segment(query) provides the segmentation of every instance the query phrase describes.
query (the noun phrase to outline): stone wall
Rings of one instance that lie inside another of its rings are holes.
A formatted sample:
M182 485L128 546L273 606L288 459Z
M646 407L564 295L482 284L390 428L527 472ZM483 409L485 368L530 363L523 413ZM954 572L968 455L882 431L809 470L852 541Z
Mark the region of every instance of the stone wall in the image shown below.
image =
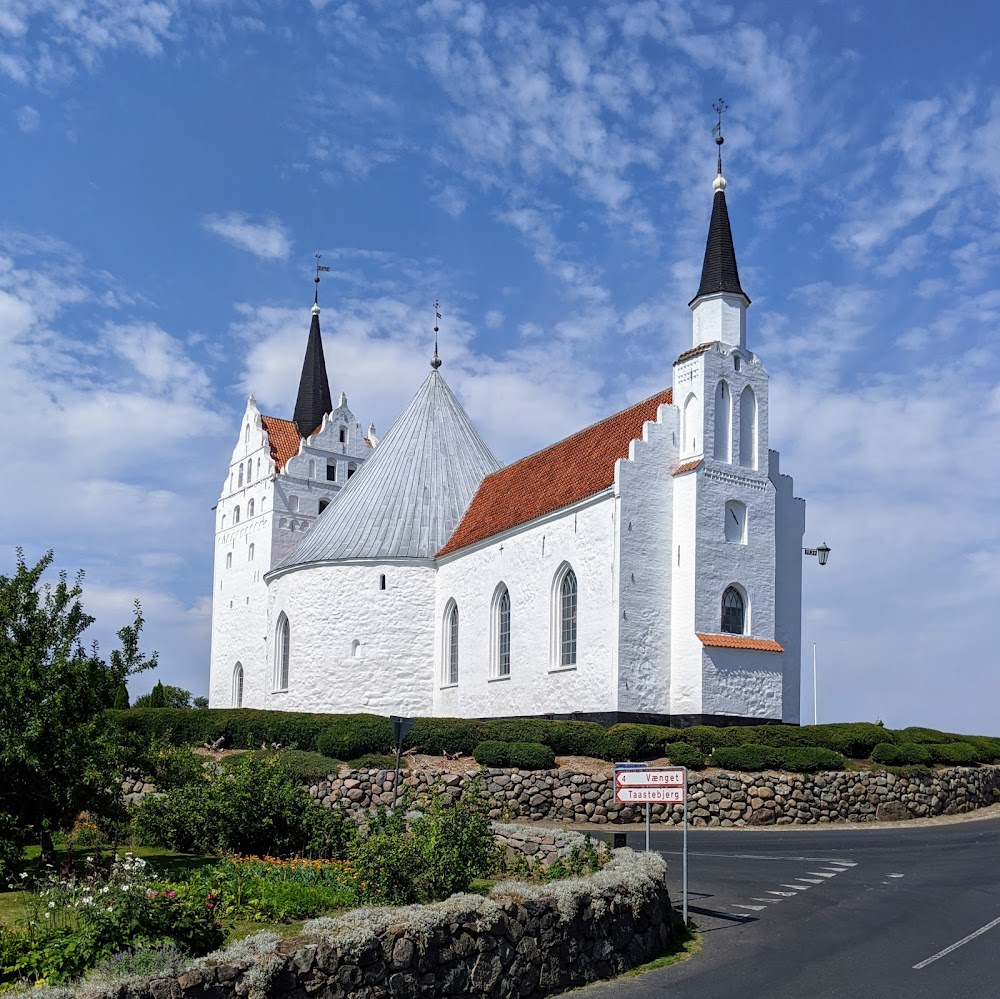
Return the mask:
M509 824L494 822L493 828L497 841L505 848L508 862L513 862L518 855L525 861L529 869L534 869L537 864L547 870L558 860L569 858L574 850L581 849L587 845L589 837L579 832L540 829L529 825ZM608 844L602 840L591 840L590 844L601 858L608 855Z
M666 864L657 855L618 850L601 872L540 887L510 882L497 886L488 898L463 894L433 905L358 910L337 918L311 920L302 936L283 941L273 934L259 934L195 962L176 977L129 983L103 991L85 982L81 990L96 999L209 999L324 996L328 999L414 999L456 995L497 999L531 999L615 975L659 956L672 931L670 900L664 882Z
M834 772L811 775L717 773L702 775L691 772L689 788L689 822L696 826L732 826L904 819L970 811L994 803L994 789L1000 790L1000 765L974 768L958 767L936 772L931 776L910 779L885 772ZM470 769L461 773L433 770L408 772L402 784L416 794L438 787L457 798L476 777L492 802L490 817L497 821L524 819L532 821L550 820L598 825L637 822L644 818L644 807L619 805L613 801L613 776L576 773L565 769L531 772L508 769ZM342 803L352 815L381 804L391 804L393 771L354 771L343 777L333 775L308 789L312 797L326 806ZM659 824L680 824L683 814L681 805L652 805L652 822Z

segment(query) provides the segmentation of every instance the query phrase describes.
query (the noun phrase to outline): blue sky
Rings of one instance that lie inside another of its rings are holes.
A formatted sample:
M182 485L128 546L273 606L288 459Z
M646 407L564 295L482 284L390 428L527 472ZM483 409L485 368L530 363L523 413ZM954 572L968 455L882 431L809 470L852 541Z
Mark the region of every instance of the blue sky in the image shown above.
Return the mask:
M206 692L214 505L248 391L274 415L290 416L307 328L314 252L333 268L321 288L325 345L333 392L345 391L359 420L385 432L426 375L433 299L443 302L442 369L499 458L509 462L670 383L672 359L691 342L687 302L696 290L714 177L711 102L728 100L724 172L743 285L752 299L747 338L771 374L771 442L808 503L806 543L832 545L830 565L805 562L803 720L811 717L810 643L818 643L820 720L865 719L1000 734L996 609L1000 606L1000 349L1000 89L987 3L894 5L779 2L478 3L467 0L254 3L234 0L7 0L0 8L0 353L0 413L9 444L0 501L0 571L11 571L15 544L34 557L53 546L60 566L86 569L86 599L104 648L140 596L163 681Z

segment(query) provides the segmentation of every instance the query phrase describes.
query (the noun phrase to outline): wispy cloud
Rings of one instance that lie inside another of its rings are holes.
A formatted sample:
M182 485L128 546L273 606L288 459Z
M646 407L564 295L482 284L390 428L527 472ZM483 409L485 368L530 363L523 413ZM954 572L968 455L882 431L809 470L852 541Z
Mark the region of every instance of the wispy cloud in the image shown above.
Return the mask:
M255 221L242 212L231 212L225 215L209 215L204 218L202 224L207 231L219 236L237 248L247 251L264 260L284 260L289 256L292 245L284 225L273 219Z
M33 106L25 105L18 109L16 116L17 123L20 130L25 133L32 133L38 131L41 121L41 115Z

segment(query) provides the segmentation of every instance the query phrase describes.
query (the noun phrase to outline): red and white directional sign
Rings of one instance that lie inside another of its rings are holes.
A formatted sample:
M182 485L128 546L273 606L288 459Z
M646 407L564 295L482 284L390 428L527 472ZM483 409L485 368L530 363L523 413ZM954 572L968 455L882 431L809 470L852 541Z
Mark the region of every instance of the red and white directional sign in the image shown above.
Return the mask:
M685 789L681 787L651 786L639 787L624 787L618 786L616 790L616 801L626 803L684 803Z
M616 771L616 782L618 786L631 785L643 786L647 785L681 787L685 785L685 771L680 768L648 768L643 770Z
M655 767L648 767L641 769L616 769L615 776L616 801L624 803L683 803L686 795L686 769L678 767L663 768Z

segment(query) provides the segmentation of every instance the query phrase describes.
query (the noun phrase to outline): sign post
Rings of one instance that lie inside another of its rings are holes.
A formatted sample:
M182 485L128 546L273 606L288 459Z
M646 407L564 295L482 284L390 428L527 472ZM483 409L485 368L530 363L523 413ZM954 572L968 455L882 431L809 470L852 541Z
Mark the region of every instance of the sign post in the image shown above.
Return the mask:
M401 751L404 740L413 723L412 718L391 715L390 720L392 725L395 748L395 771L393 787L393 797L392 808L395 809L397 803L400 774Z
M615 763L615 800L622 803L645 803L646 852L650 850L651 803L683 804L682 863L683 924L687 927L688 917L687 830L687 767L651 767L641 763Z

